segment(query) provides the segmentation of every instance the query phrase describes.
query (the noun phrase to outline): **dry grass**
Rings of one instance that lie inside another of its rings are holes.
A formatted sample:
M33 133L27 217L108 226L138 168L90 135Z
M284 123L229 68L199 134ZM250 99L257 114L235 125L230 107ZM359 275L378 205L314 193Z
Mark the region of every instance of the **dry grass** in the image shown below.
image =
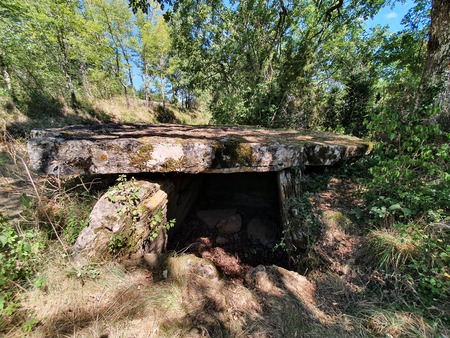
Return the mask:
M0 136L0 213L8 216L10 220L16 224L20 225L26 221L20 214L22 210L22 206L21 199L22 195L31 196L34 192L32 185L27 175L25 168L27 156L25 143L12 139L10 135L3 132ZM37 177L33 176L34 180Z
M432 326L424 320L424 318L416 314L410 312L381 309L377 307L370 306L365 308L360 309L360 314L363 319L362 325L366 326L375 334L382 337L403 337L407 338L424 337L448 337L448 330L439 332L437 328Z
M145 102L138 100L130 100L128 107L125 100L121 98L115 98L110 100L102 99L97 99L93 104L93 110L101 112L110 117L112 122L125 123L157 123L156 117L154 111L146 106Z
M252 283L244 284L239 280L212 279L189 273L175 278L159 279L157 273L137 267L126 270L119 263L112 263L80 269L53 249L48 255L42 274L45 278L44 286L32 289L25 294L22 303L22 313L28 314L26 320L36 323L27 336L34 337L257 337L313 337L320 336L347 337L356 331L339 323L336 319L324 314L315 300L314 286L300 275L276 268L267 268L270 273L263 286ZM7 335L13 337L23 335L24 326L18 327Z
M167 102L164 110L161 103L152 102L148 108L145 101L136 99L129 101L129 106L127 105L125 100L120 98L115 98L111 100L96 100L93 106L93 110L109 116L112 122L125 123L156 123L160 122L165 123L176 123L194 125L210 124L211 115L205 111L182 111Z
M92 266L81 269L55 253L48 258L49 264L42 270L46 281L44 287L36 288L27 293L26 297L22 304L27 313L39 323L32 332L31 337L93 337L108 336L115 337L120 335L136 337L159 337L158 326L169 317L174 318L183 314L182 309L178 306L181 302L181 290L176 284L168 282L162 282L155 288L152 278L152 274L145 270L136 269L130 273L118 264L110 263L100 266Z
M41 128L60 127L70 125L85 123L103 123L107 122L122 123L173 123L199 125L209 124L211 119L211 115L206 109L194 111L187 111L181 110L167 102L164 110L161 103L153 102L148 108L145 101L131 98L128 106L124 98L118 97L110 99L96 99L91 102L87 101L83 101L80 108L74 109L67 105L62 99L41 103L42 107L36 106L32 108L22 107L30 111L21 111L12 102L9 98L0 95L0 126L3 131L7 129L22 137L26 136L31 129L36 128Z

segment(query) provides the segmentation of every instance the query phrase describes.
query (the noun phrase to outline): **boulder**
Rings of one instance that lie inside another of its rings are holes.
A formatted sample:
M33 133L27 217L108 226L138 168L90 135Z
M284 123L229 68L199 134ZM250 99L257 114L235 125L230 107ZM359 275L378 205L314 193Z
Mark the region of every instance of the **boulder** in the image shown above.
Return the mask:
M98 200L91 213L88 227L82 230L73 248L75 259L79 264L83 264L92 259L99 259L110 255L141 252L147 252L160 253L165 249L167 238L165 227L167 223L166 214L168 201L166 192L162 190L159 184L142 181L133 181L122 182L113 187Z

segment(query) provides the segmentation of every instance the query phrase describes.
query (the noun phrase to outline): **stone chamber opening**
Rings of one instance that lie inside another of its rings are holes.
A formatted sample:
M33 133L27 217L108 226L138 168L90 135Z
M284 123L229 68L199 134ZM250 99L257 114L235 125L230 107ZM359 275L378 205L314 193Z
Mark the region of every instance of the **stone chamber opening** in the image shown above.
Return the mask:
M174 174L170 179L175 186L176 198L169 199L168 212L168 219L177 218L177 224L168 234L168 250L192 253L202 257L211 259L222 272L228 275L238 275L251 267L261 264L268 265L275 264L279 266L286 267L288 263L288 256L280 244L282 237L282 227L277 175L274 171L266 173L203 174L190 175L184 174ZM184 210L180 210L179 205L183 205Z

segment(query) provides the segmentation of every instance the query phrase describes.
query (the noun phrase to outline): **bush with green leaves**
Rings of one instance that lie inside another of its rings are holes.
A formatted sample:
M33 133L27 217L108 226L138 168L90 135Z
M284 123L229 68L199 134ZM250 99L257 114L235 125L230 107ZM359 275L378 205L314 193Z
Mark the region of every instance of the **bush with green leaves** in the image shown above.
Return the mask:
M39 237L39 233L33 229L26 230L22 229L17 229L11 225L6 217L0 214L0 288L1 292L0 299L0 315L11 315L16 309L15 297L17 289L24 286L29 283L37 268L40 257L40 253L44 246L43 242Z
M373 139L378 140L370 161L370 177L363 180L368 190L364 193L373 219L378 227L394 230L399 240L404 242L411 238L417 248L398 268L403 272L408 274L427 298L444 298L450 296L449 256L450 252L449 234L450 220L450 135L441 130L439 124L432 122L432 117L438 112L431 108L426 110L418 110L405 113L389 110L384 110L372 115L367 127L372 134ZM385 261L396 261L381 254ZM377 247L387 247L383 244Z

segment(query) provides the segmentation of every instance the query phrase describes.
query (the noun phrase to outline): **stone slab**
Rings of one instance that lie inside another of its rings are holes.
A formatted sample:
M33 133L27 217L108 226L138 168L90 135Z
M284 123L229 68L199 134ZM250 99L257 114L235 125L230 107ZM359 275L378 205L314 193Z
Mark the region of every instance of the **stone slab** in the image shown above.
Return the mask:
M31 165L35 170L48 174L66 176L88 174L110 174L151 172L216 173L279 171L288 168L306 165L327 166L362 156L371 151L372 144L353 137L321 132L309 132L290 130L273 130L257 128L222 126L194 126L163 124L154 125L122 124L104 124L87 126L72 126L61 128L32 130L28 145L28 151Z

